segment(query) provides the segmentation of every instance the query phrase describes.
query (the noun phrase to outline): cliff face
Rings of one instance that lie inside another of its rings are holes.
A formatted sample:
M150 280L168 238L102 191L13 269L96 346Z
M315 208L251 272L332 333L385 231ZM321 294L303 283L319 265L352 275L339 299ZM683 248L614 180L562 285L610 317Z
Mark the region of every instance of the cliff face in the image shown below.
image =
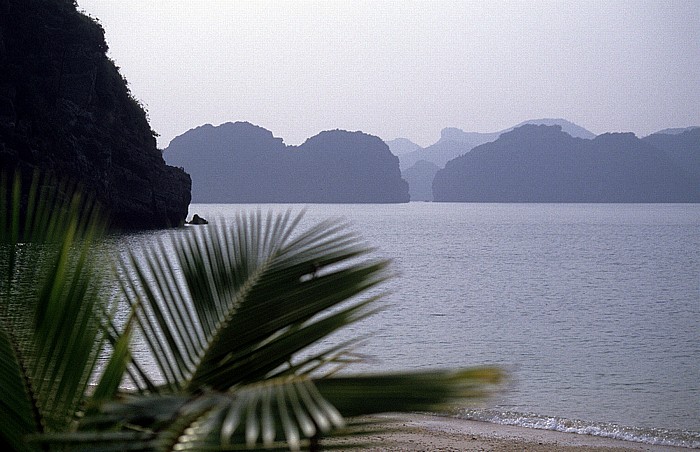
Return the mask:
M474 148L470 152L451 161L437 173L433 182L434 199L438 201L471 202L700 202L700 191L697 176L678 165L668 153L628 133L603 134L591 139L575 138L562 131L561 126L542 126L526 125L501 135L498 140Z
M189 131L174 139L164 151L164 156L170 164L184 167L193 177L193 202L226 203L391 203L409 201L408 186L401 177L398 160L379 138L362 133L336 130L323 132L309 139L300 146L286 146L280 138L275 138L269 130L244 122L223 124L219 126L205 125Z
M27 173L37 169L80 182L86 191L93 193L105 208L110 211L113 226L124 228L145 228L175 226L184 222L190 200L191 178L181 169L167 166L156 146L155 134L150 128L145 111L132 95L114 63L106 55L107 48L102 27L92 19L79 13L73 0L0 0L0 168L11 171L17 168Z

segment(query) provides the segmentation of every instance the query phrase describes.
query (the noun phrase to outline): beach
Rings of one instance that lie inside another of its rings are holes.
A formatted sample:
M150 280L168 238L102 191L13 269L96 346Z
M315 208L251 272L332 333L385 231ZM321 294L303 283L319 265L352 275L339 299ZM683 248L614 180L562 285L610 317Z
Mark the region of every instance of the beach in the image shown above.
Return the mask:
M604 452L641 451L674 451L689 450L681 447L661 446L586 435L502 425L422 414L386 414L365 419L369 421L382 421L381 426L382 430L367 435L367 441L373 445L365 447L361 450L380 451L501 451L505 452L524 451L538 452L551 451L574 452L593 451ZM342 446L344 440L332 440L327 445ZM349 447L341 450L355 450Z

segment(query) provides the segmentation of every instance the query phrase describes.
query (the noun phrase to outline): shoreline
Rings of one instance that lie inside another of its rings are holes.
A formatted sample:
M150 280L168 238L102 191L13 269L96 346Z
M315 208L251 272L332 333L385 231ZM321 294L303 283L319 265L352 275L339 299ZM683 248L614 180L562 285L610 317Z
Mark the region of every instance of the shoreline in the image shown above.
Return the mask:
M548 451L575 452L593 451L600 452L646 451L657 452L666 452L690 450L684 447L672 446L665 446L573 433L567 433L549 430L504 425L426 414L383 414L363 418L363 420L382 422L365 436L373 445L360 450L381 451L487 451L511 452L520 451L543 452ZM329 444L342 447L343 439L329 440ZM346 450L358 450L351 447Z

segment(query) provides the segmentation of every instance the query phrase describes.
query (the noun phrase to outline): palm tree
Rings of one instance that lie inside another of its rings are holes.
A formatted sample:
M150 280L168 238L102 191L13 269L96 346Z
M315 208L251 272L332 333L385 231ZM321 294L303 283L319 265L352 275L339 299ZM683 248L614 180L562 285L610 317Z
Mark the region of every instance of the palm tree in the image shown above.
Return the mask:
M37 178L23 198L18 176L7 190L8 181L0 183L0 425L0 440L15 450L69 449L84 450L164 450L319 449L325 436L361 434L364 424L355 417L373 413L440 409L450 402L482 397L501 379L501 371L489 367L355 376L347 370L356 359L352 352L356 340L332 345L329 335L378 311L378 286L388 278L388 262L370 258L367 246L344 225L331 220L298 232L301 215L241 214L235 221L173 232L169 240L149 245L145 250L131 250L110 269L96 239L105 230L98 208L65 185L53 184L55 197L39 194ZM131 353L135 338L151 364ZM127 320L117 321L117 312L128 312Z

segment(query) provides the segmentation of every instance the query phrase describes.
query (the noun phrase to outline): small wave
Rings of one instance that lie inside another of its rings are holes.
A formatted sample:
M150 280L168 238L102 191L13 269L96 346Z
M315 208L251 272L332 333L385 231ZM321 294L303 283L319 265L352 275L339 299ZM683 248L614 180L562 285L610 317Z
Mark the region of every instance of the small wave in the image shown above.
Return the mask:
M700 432L654 428L645 428L625 426L613 423L600 423L549 416L543 416L535 414L505 411L483 410L465 410L459 412L458 417L465 419L530 428L589 435L643 443L654 445L694 448L700 448Z

